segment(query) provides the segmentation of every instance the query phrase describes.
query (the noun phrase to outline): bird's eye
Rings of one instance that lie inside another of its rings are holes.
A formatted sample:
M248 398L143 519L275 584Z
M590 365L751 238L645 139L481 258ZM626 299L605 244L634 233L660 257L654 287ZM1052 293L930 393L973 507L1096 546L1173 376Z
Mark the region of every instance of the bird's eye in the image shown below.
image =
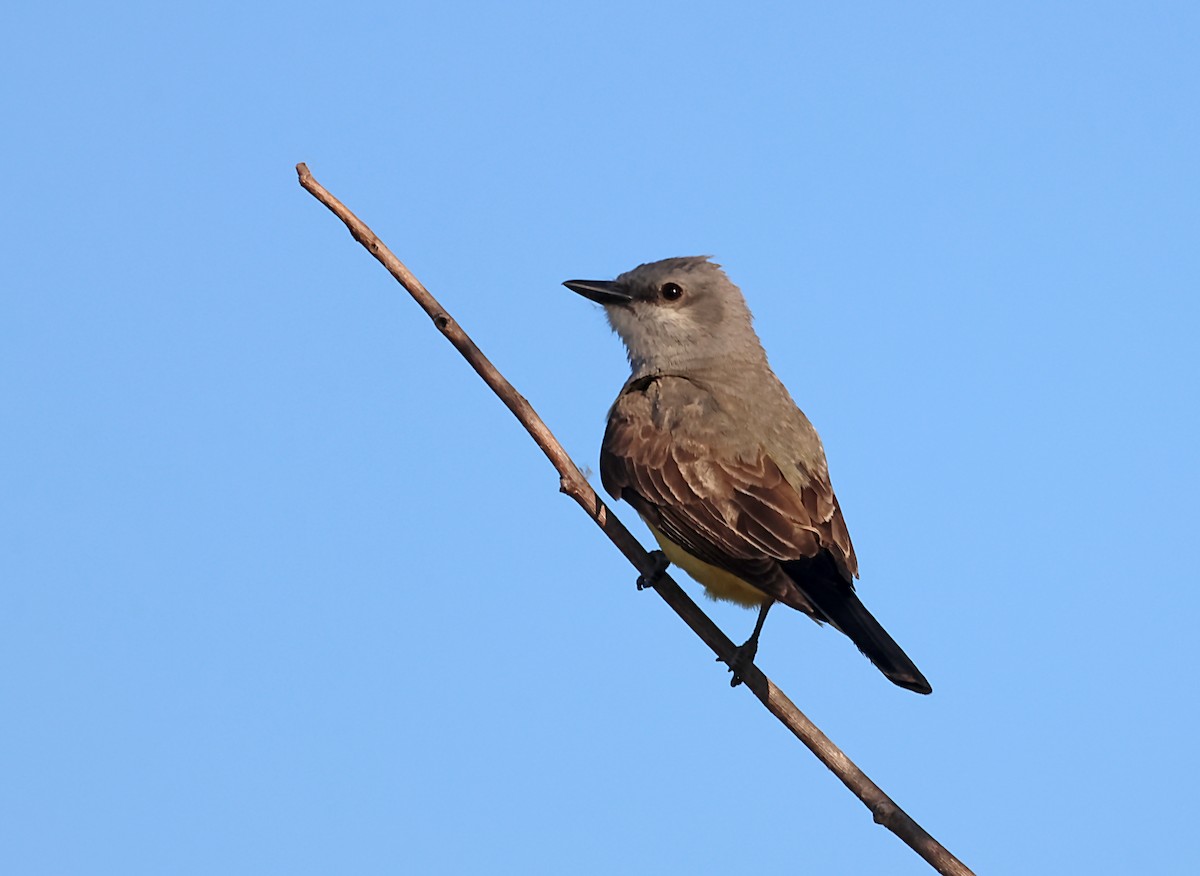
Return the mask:
M683 290L681 286L673 282L668 282L662 286L660 291L663 298L669 301L675 301L681 298L683 294Z

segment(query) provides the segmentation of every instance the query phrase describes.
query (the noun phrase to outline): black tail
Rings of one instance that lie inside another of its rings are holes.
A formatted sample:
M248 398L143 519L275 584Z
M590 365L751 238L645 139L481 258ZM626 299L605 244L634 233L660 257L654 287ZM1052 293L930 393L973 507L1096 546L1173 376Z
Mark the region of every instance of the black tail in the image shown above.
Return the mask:
M795 563L783 563L784 569L829 623L849 637L866 657L890 680L897 685L921 694L931 694L932 687L913 662L865 607L854 592L852 587L837 575L816 574L810 562L802 561Z

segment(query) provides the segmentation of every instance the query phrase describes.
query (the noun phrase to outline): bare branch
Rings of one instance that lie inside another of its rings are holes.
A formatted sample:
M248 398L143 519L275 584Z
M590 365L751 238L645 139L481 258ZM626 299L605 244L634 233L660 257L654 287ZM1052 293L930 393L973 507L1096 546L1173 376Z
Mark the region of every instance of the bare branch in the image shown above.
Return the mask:
M354 238L365 247L413 297L441 332L520 421L560 475L560 490L575 500L642 575L656 571L652 558L616 516L612 514L527 400L520 395L413 274L364 223L314 179L305 163L296 165L300 184L345 223ZM867 806L876 822L888 828L942 874L949 876L973 876L972 872L905 813L835 745L756 666L750 665L739 671L747 688ZM653 588L723 662L733 661L736 647L667 574L660 575Z

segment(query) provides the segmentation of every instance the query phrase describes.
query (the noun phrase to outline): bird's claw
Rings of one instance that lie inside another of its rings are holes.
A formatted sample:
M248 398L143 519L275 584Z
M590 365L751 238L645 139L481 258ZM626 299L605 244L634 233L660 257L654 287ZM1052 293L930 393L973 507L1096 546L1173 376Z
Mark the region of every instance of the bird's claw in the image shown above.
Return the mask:
M652 589L657 583L670 564L664 553L660 550L656 550L649 553L653 563L653 568L649 573L640 575L637 579L637 590Z
M752 664L757 651L757 641L748 641L736 649L732 658L727 661L719 656L716 662L726 662L729 670L733 675L730 682L730 687L736 687L743 683L742 673Z

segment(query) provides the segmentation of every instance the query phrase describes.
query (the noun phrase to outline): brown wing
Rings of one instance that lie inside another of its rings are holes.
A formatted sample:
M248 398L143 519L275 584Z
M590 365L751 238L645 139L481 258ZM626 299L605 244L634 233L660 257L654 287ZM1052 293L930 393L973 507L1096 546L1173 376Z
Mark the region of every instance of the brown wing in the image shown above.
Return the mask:
M857 573L856 559L842 515L825 473L799 472L808 481L795 486L760 446L749 452L714 453L728 433L719 411L702 409L703 404L665 404L657 381L629 385L612 409L601 452L600 468L603 484L610 495L628 502L673 541L704 561L725 569L786 602L796 602L787 578L779 573L778 563L827 555L848 583Z

